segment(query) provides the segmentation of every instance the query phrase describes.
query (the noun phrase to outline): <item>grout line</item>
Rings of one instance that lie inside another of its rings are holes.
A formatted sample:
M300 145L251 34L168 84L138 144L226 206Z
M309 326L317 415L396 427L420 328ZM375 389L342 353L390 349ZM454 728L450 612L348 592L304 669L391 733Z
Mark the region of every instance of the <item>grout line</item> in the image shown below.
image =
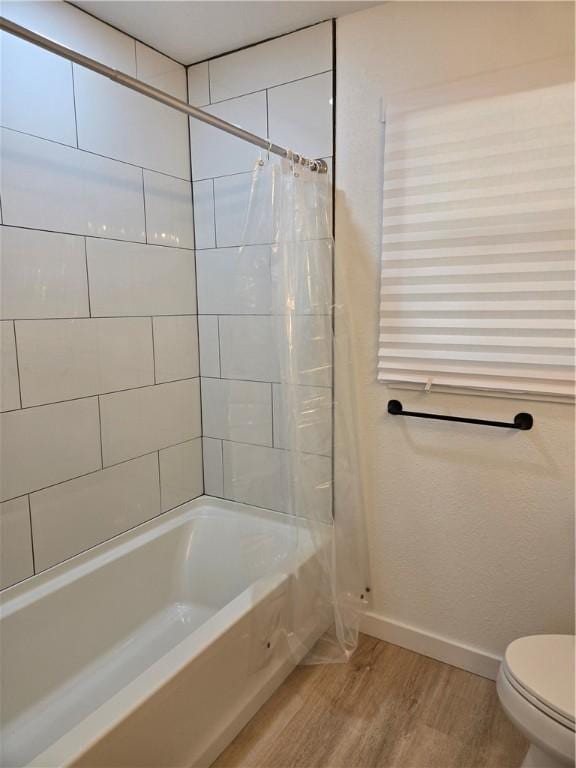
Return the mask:
M333 69L326 69L318 72L289 80L273 85L266 86L255 90L243 92L239 94L214 101L197 108L204 109L210 106L217 105L243 98L247 96L253 95L278 88L288 85L304 81L312 78L331 73Z
M219 377L217 378L222 378L222 374L221 351L220 328L220 316L216 314L217 324L217 333L218 353L218 357Z
M200 325L198 317L199 298L198 293L198 272L196 254L194 250L194 294L196 310L196 326L198 369L198 377L200 435L200 456L202 479L202 490L204 493L205 487L205 469L203 435L204 433L203 416L203 411L202 386L200 364L201 356ZM187 119L188 150L191 185L191 201L193 221L194 246L196 249L197 241L197 220L195 206L194 179L193 168L191 128L191 120ZM186 99L189 104L190 102L188 70L186 68Z
M212 205L214 236L214 248L218 248L217 237L217 226L216 211L215 188L215 182L214 178L211 179L212 185Z
M159 514L162 514L163 511L162 506L162 486L161 479L160 456L160 449L156 450L157 457L158 477L159 499Z
M78 127L77 107L76 102L75 86L74 69L74 63L70 62L71 67L72 87L73 105L75 125L76 148L79 148Z
M316 22L298 28L289 32L280 33L256 42L247 44L231 50L194 62L184 65L187 69L188 68L204 63L229 56L236 53L282 38L325 23L332 20L333 17L330 16L326 18Z
M36 568L36 561L34 545L33 525L32 521L31 506L30 494L27 494L28 510L29 514L30 532L31 549L33 572L34 576L37 573Z
M275 441L274 408L274 383L270 382L271 400L271 440L272 438L271 446L276 448Z
M148 240L147 223L146 197L145 190L144 173L144 169L141 167L142 183L142 197L143 201L144 223L144 236L146 244L150 244Z
M158 384L157 376L156 361L155 341L154 330L154 326L153 317L150 317L152 347L153 366L154 384Z
M63 400L57 400L33 404L3 411L2 414L14 413L31 410L37 408L41 408L83 400L88 400L97 397L104 397L147 389L154 387L161 387L165 385L187 381L194 381L202 378L226 381L232 381L245 382L259 384L282 384L281 380L260 379L256 380L254 379L240 378L236 376L218 376L198 375L191 377L185 377L156 382L123 389L101 392L95 392L68 398ZM309 383L297 384L300 387L310 387L332 391L332 384Z
M145 246L183 250L192 252L196 249L179 246L173 246L161 243L147 243L143 240L133 240L121 238L106 237L84 233L46 229L38 227L11 224L3 222L0 226L12 229L19 229L27 231L40 232L48 234L61 235L69 237L84 238L92 240L99 240L120 243L133 244L141 246Z
M190 183L191 179L178 176L169 173L144 166L138 165L129 161L116 158L101 154L83 147L79 147L35 134L4 126L0 126L1 130L9 131L16 134L26 136L42 141L60 146L86 154L108 160L114 163L117 163L138 169L142 169L178 180Z
M102 25L118 32L124 37L139 43L161 55L167 58L186 69L189 65L186 65L151 45L142 41L142 40L126 32L119 27L109 22L102 19L86 9L75 4L75 2L69 2L73 7L88 16L94 19Z
M264 384L275 384L285 386L290 386L292 385L276 380L270 381L269 379L265 380L242 379L233 377L220 377L203 375L201 378L219 381L235 381L245 383ZM309 384L295 384L291 386L306 388L323 389L321 390L331 391L331 385Z
M101 407L100 400L100 396L97 397L98 407L99 433L100 437L100 449L101 461L102 469L104 469L103 454L103 445L102 430Z
M225 492L225 488L224 461L224 454L223 445L224 441L220 438L221 457L221 461L222 473L221 471L222 479L222 494L226 493Z
M7 410L3 412L5 414L31 410L35 408L41 408L83 400L88 400L97 397L105 397L112 395L137 391L154 387L160 387L168 384L186 381L194 381L200 378L199 376L175 379L131 387L124 389L102 392L96 392L69 398L64 400L58 400L24 406L20 408Z
M45 322L50 322L54 321L58 322L80 320L98 320L102 319L121 320L125 320L143 318L149 318L150 314L140 314L104 315L92 314L90 315L78 315L62 317L3 317L0 321ZM208 312L204 311L199 313L195 312L171 314L155 314L154 317L196 317L200 316L209 317L232 317L243 318L252 317L275 318L286 317L287 313L282 314L272 313L262 314L252 313L248 314L236 313ZM300 318L323 318L330 317L332 313L316 314L302 314L294 313L293 316Z
M254 447L259 448L264 448L285 453L292 453L292 448L283 448L276 446L259 443L253 443L237 440L231 440L227 438L207 436L205 436L211 439L217 439L229 444ZM315 456L328 459L332 458L331 454L324 454L301 450L299 451L295 451L295 453L307 456Z
M13 334L14 338L15 350L16 363L19 395L20 409L24 408L23 407L22 394L22 386L20 370L18 349L18 345L17 341L15 321L12 319ZM8 413L12 411L4 411Z
M213 104L212 103L211 88L210 66L210 59L205 63L207 63L208 75L208 87L209 101L209 105Z
M105 319L118 320L143 319L149 318L150 314L138 314L136 315L78 315L63 317L39 317L25 318L27 317L2 318L1 321L42 322L50 322L54 321L59 322L81 320L96 320ZM154 317L198 317L197 313L180 313L176 314L170 314L154 315Z
M88 261L88 253L86 237L84 236L84 241L85 263L86 268L87 288L88 312L90 319L92 316L91 302L90 289L89 272ZM76 317L71 319L77 319Z
M29 495L33 495L58 486L114 468L130 462L138 460L155 454L160 450L180 446L203 438L199 435L179 442L158 448L117 462L76 475L40 488L35 488L28 491L24 491L13 497L3 499L1 503L5 503Z
M193 250L205 253L204 252L219 250L239 250L242 248L262 248L267 247L269 249L278 244L274 242L258 242L242 245L223 245L215 247L197 248ZM332 243L333 239L331 235L325 237L309 239L303 239L298 241L298 245L302 244L321 242L328 242ZM443 259L448 257L442 256L437 258Z

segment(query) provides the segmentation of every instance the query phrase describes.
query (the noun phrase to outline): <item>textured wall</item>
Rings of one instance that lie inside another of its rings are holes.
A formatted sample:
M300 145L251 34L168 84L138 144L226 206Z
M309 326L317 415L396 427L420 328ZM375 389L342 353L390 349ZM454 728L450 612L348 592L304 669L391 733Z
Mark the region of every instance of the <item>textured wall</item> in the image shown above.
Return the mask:
M533 632L571 632L573 609L573 405L459 394L428 394L388 388L376 383L382 140L381 107L388 95L567 53L572 48L573 12L569 3L390 3L337 20L337 192L336 227L337 301L349 300L357 358L355 369L360 408L360 435L364 459L373 610L385 617L498 655L512 638ZM521 410L532 411L536 428L528 434L386 416L388 398L399 397L407 408L506 420Z
M0 566L2 587L9 585L57 563L202 493L201 429L193 226L187 118L180 114L8 34L2 35L1 305L2 357L0 507L1 539ZM4 15L81 52L186 99L186 68L66 3L3 3Z

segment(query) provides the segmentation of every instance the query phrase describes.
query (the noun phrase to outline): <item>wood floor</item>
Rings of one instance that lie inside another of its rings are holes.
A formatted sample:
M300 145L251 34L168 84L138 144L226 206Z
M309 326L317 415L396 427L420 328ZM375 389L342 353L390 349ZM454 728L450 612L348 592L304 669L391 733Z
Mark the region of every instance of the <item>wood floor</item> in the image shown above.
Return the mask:
M528 745L506 718L499 706L494 682L366 636L361 636L358 650L349 664L298 667L214 764L212 768L514 768L520 766Z

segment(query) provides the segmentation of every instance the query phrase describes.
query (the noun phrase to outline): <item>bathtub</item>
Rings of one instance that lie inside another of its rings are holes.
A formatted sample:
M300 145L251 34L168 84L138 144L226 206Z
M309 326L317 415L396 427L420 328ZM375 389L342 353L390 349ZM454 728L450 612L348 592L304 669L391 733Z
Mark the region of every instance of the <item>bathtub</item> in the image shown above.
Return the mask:
M293 580L319 579L312 537L281 514L206 497L202 497L5 591L0 599L1 709L1 764L4 768L66 766L114 767L209 766L298 662L283 629L299 621L310 648L323 631L312 602L288 600ZM296 556L294 537L299 543Z

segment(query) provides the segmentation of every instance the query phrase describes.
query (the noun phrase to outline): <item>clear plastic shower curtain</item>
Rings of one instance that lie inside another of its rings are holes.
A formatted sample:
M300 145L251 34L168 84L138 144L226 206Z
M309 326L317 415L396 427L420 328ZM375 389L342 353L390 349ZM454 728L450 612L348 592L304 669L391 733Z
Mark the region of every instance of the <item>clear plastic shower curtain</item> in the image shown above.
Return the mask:
M282 633L295 660L307 663L346 661L356 649L360 615L366 603L366 552L352 389L345 306L333 304L333 281L332 196L329 175L315 172L286 160L272 158L255 164L243 239L235 265L234 291L244 312L265 315L254 333L268 335L261 348L274 349L274 360L266 360L268 369L273 371L271 386L273 425L271 464L250 471L242 461L232 468L236 479L245 485L273 484L273 508L289 517L290 531L279 553L277 542L253 542L254 561L261 560L266 546L291 582L286 597L287 605L276 631ZM334 358L342 367L335 392ZM250 349L259 349L259 338L251 338Z

